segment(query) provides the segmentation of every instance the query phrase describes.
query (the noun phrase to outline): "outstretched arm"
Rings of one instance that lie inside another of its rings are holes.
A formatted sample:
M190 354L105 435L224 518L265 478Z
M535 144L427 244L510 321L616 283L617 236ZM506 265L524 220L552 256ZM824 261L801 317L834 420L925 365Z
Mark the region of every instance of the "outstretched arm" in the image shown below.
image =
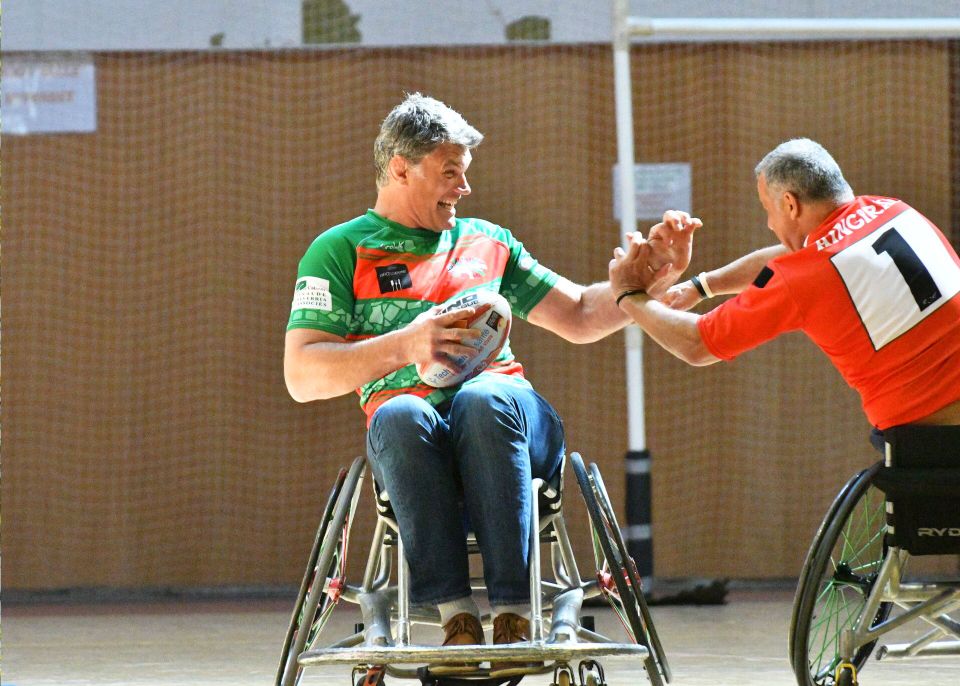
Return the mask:
M528 317L530 323L549 330L573 343L589 343L600 339L624 327L630 320L615 303L616 294L607 282L581 286L561 277L548 294L531 311ZM700 220L679 211L668 211L661 222L653 227L650 232L658 279L652 288L662 293L672 284L689 264L692 232L701 225ZM632 233L629 240L635 240Z
M617 306L608 282L597 283L589 286L581 286L561 277L556 284L530 312L527 319L530 323L550 331L573 343L588 343L596 341L624 327L630 320Z
M738 294L750 285L766 263L789 251L783 245L779 244L752 252L720 268L702 273L697 276L705 293L701 293L692 279L678 283L669 288L659 299L667 306L679 310L688 310L706 298L718 295Z
M625 297L619 307L628 315L658 344L673 355L693 366L703 366L715 363L721 360L710 352L702 340L697 323L701 315L671 309L644 294Z

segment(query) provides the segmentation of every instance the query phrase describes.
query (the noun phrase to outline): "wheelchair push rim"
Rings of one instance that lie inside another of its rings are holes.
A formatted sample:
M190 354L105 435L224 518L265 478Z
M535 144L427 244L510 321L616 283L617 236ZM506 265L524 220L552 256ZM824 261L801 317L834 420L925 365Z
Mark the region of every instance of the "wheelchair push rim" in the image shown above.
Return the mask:
M840 637L844 630L852 628L864 608L886 554L884 536L886 525L884 495L871 484L882 464L878 463L856 475L842 491L828 513L808 554L796 596L792 629L792 653L794 670L800 686L833 686L840 661ZM863 666L876 644L875 640L858 648L850 661L857 671ZM870 625L885 620L891 609L891 603L881 603Z
M633 641L647 647L649 654L644 664L650 680L655 686L671 680L671 673L653 624L642 590L642 583L635 564L628 553L602 480L594 463L588 473L579 454L572 453L571 462L592 523L593 545L599 579L603 594L621 621L627 633Z
M347 475L347 470L341 467L325 504L304 575L299 590L281 652L281 658L275 681L277 686L281 686L288 661L291 645L298 630L302 615L304 602L309 591L314 575L320 548L333 510Z
M276 686L295 686L302 679L303 669L297 658L317 640L339 599L339 590L345 587L345 575L349 530L352 523L360 491L359 486L364 466L363 458L357 457L348 471L341 470L322 517L284 645L276 681Z

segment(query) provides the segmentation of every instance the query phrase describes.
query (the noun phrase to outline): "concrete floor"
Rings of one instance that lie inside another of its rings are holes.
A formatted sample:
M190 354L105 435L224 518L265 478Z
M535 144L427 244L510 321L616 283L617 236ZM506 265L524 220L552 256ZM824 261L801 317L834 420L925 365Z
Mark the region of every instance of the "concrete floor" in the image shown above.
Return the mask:
M273 601L226 602L222 601L81 605L5 605L2 618L2 686L67 686L84 684L136 686L272 685L293 599L289 603ZM673 683L682 686L786 686L796 683L786 659L786 641L792 599L790 593L737 591L724 606L654 607L653 616L675 675ZM960 657L893 663L871 661L861 675L862 686L957 686L960 682ZM647 683L643 670L634 660L613 658L604 661L608 685L623 686ZM302 686L329 684L350 685L349 668L308 668ZM339 637L347 634L359 617L352 606L337 609L327 630ZM595 614L598 630L611 636L623 635L608 609L585 608L585 613ZM545 686L552 680L547 676L525 678L524 685ZM417 684L413 681L388 679L389 684Z

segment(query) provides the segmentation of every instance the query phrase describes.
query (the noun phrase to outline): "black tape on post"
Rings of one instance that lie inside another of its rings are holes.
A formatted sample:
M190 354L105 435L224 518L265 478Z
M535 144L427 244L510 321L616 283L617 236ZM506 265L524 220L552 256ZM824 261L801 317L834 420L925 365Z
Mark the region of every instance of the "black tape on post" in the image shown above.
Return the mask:
M653 573L652 506L651 472L650 467L650 454L647 449L637 451L628 451L626 455L626 513L627 525L625 535L629 554L635 561L643 583L649 587L652 581Z

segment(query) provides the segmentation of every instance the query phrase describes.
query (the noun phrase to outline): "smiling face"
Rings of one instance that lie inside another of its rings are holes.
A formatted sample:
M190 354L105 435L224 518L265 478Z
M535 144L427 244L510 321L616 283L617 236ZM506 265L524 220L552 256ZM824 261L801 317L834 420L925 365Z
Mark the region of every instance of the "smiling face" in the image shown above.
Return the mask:
M464 196L470 194L471 190L466 178L466 171L472 161L470 150L462 146L448 143L440 145L415 165L400 157L391 161L393 172L391 180L392 211L386 216L406 226L432 230L437 232L453 228L455 224L457 203Z

